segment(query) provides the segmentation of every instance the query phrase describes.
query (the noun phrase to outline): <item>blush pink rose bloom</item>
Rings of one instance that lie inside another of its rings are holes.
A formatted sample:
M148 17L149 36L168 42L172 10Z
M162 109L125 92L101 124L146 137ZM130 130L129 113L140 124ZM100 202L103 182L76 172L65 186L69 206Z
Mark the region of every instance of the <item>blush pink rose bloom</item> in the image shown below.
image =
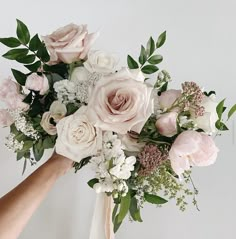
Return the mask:
M18 109L27 110L29 107L26 103L22 102L24 100L25 96L21 94L20 93L20 86L15 82L10 79L12 78L7 78L9 79L5 79L0 85L0 100L4 102L9 109Z
M59 62L62 62L70 64L71 63L85 58L92 45L98 36L98 33L88 34L87 25L82 25L68 24L49 35L42 37L48 50L50 54L50 63L55 64Z
M174 112L171 112L163 114L157 119L156 123L156 127L159 133L167 137L171 137L177 134L177 122L176 122L178 115L178 113Z
M136 72L133 76L132 72L125 68L119 72L102 77L97 83L89 98L88 109L88 118L95 126L101 128L102 130L113 131L120 134L125 134L131 130L139 133L149 117L153 112L153 100L151 97L153 88L147 86L137 78Z
M40 96L41 95L44 95L49 89L49 85L47 77L44 75L41 76L36 73L32 73L32 74L28 76L26 80L25 87L29 90L39 91Z
M177 175L181 175L185 170L189 170L191 166L208 166L215 163L219 149L216 146L213 139L209 136L205 134L194 131L189 130L182 133L177 137L171 148L169 153L169 157L171 162L171 165L174 171Z
M175 101L181 96L181 90L177 90L171 89L166 91L161 93L162 94L158 97L159 103L159 105L161 109L166 109L170 108Z
M4 127L9 126L14 122L14 121L9 112L5 109L1 109L0 112L0 126Z

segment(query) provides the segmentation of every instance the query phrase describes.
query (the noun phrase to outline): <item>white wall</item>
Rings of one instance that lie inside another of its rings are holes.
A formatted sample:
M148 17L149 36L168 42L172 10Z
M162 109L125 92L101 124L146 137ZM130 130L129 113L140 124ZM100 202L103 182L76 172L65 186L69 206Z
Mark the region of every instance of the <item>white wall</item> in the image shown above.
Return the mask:
M235 26L236 18L236 2L232 0L185 0L172 1L148 0L144 1L132 0L96 0L36 1L24 0L26 1L5 1L1 3L0 14L0 37L13 36L15 29L15 18L19 18L29 25L32 33L37 32L43 35L52 31L59 27L71 22L78 23L87 23L91 31L101 29L101 35L95 47L118 53L121 58L121 63L125 63L127 52L137 56L141 42L145 43L151 34L155 37L165 29L168 33L168 41L161 51L166 61L161 65L170 72L174 80L173 86L178 86L180 82L192 80L209 89L215 89L220 99L227 96L229 105L236 101L235 93L236 81L236 30ZM236 180L235 168L236 166L234 136L233 131L216 140L221 150L217 163L212 167L194 170L194 179L200 191L198 199L202 212L198 212L190 206L188 212L180 213L173 202L158 210L153 206L146 206L143 212L144 223L140 224L126 222L118 234L116 239L126 239L130 238L167 239L177 238L188 239L219 239L223 238L232 239L236 238L235 232L236 222L236 206L235 202L236 192L235 184ZM95 195L93 191L88 188L85 182L92 174L87 168L76 175L72 173L67 175L58 182L35 214L20 238L25 239L87 239ZM3 146L4 138L8 132L4 128L1 132L0 141L0 196L5 193L20 182L23 178L21 174L22 162L15 162L15 157ZM6 77L10 72L10 68L16 65L2 58L0 58L0 75ZM4 53L6 48L0 46L0 54ZM28 168L26 176L36 168Z

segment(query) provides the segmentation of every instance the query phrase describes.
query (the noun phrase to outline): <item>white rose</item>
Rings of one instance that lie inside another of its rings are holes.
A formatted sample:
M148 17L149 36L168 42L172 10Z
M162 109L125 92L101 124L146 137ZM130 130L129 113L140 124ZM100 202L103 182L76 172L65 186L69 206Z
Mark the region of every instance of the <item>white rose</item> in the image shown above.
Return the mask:
M53 120L54 120L50 112L45 112L42 117L40 124L45 131L46 132L50 135L56 135L57 133L56 125L51 122Z
M196 118L194 116L192 117L193 121L197 126L197 127L202 129L207 133L212 133L216 132L216 129L215 124L218 119L218 114L217 116L216 108L218 103L215 100L215 95L211 95L210 97L205 96L201 105L205 108L205 112L203 116L200 116Z
M71 76L70 81L75 83L77 85L79 83L83 83L88 82L89 76L88 77L89 72L83 67L76 67L72 72Z
M87 70L92 73L97 72L95 73L108 74L114 72L117 64L117 59L114 55L98 50L93 50L88 53L88 58L84 65Z
M77 162L80 162L84 158L91 156L96 155L102 146L102 133L99 129L94 127L89 121L86 115L87 107L83 105L78 111L71 115L60 120L56 127L57 127L58 137L56 143L56 152Z
M54 101L51 105L49 110L51 114L51 115L56 122L63 118L66 114L67 113L67 109L65 105L59 101Z

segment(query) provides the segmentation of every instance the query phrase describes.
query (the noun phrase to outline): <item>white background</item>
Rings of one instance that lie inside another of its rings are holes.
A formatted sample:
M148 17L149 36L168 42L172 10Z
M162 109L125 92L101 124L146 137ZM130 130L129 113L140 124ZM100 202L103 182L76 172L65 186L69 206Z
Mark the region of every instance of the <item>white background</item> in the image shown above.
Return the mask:
M33 34L37 32L43 35L51 32L57 28L71 22L79 24L84 23L88 24L90 31L101 30L101 35L94 47L117 53L120 57L120 63L125 63L127 54L138 55L140 46L152 35L156 38L162 31L167 30L168 40L160 52L164 57L164 61L161 66L169 71L174 79L173 86L179 86L182 81L195 81L207 89L215 89L219 100L227 95L227 102L230 106L236 99L235 95L236 79L236 23L236 2L228 0L200 0L196 1L190 0L166 1L154 0L139 1L135 0L82 0L50 1L46 0L36 1L2 1L0 11L0 37L13 36L15 32L15 18L19 18L27 24ZM232 239L236 238L236 205L235 201L236 193L236 176L235 169L236 165L234 137L236 133L232 131L217 139L218 145L221 150L216 164L212 167L194 169L194 175L195 183L200 191L198 199L201 212L197 212L192 206L184 213L178 211L173 202L159 209L152 205L146 206L142 213L144 222L141 224L126 222L117 235L117 239L141 238L154 239L170 239L174 238L189 239L219 239L223 238ZM95 196L94 192L87 187L86 182L92 175L88 168L76 175L72 172L59 180L53 189L33 217L19 239L87 239L88 237ZM15 162L15 156L3 146L8 130L4 129L1 133L0 140L0 195L4 194L23 179L21 175L22 162ZM10 73L10 67L17 67L15 63L0 58L0 78L7 77ZM24 177L36 168L29 167ZM6 47L0 46L1 55L6 51ZM233 129L233 121L229 126Z

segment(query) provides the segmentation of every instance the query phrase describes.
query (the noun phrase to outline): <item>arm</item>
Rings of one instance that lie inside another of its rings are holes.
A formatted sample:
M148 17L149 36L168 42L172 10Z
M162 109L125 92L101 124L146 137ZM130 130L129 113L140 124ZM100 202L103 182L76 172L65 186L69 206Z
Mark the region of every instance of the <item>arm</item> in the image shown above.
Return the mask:
M50 159L33 173L14 189L0 199L0 239L16 239L20 234L24 227L27 223L33 213L37 208L41 202L43 200L58 178L66 173L73 165L73 161L55 153L54 153Z

